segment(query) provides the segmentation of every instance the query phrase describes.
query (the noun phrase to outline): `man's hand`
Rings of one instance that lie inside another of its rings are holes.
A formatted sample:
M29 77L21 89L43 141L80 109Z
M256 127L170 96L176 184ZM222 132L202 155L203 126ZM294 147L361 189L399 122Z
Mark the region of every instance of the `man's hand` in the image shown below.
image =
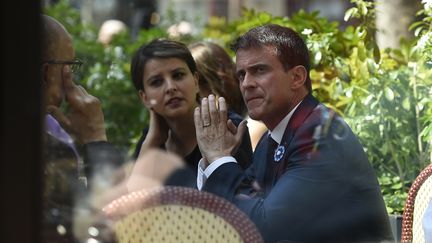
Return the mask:
M78 142L83 144L95 141L106 141L107 139L104 124L104 116L102 110L100 101L95 97L87 93L87 92L82 86L78 86L73 83L71 71L69 65L64 65L62 72L63 83L65 91L66 101L68 103L70 110L69 114L63 114L56 106L48 106L46 111L57 119L64 129L66 129Z
M227 120L227 108L225 100L222 96L216 101L214 95L209 95L209 98L202 98L201 107L195 109L194 118L198 146L204 159L211 163L220 157L232 155L242 142L242 136L246 129L246 121L242 121L237 129L231 120ZM215 105L217 101L219 105Z

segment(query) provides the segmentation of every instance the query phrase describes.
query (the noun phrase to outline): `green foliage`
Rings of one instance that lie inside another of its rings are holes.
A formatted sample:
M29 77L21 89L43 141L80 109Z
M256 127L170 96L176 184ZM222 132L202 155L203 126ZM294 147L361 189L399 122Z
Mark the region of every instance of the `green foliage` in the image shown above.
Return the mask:
M230 43L252 27L268 23L274 23L293 28L305 38L310 49L312 64L311 74L314 94L322 101L343 115L360 139L378 176L389 213L401 213L409 187L416 176L431 161L432 151L432 33L431 29L432 15L431 4L425 3L424 9L418 13L422 20L413 24L411 28L417 36L412 42L403 41L400 48L380 50L375 42L375 12L373 2L364 0L351 0L354 6L346 11L345 20L355 18L359 24L341 30L337 22L330 22L316 12L308 13L301 10L289 18L274 16L268 13L245 9L239 19L229 22L225 19L212 17L199 35L181 35L175 38L186 43L200 39L208 39L220 43L232 54L228 48ZM67 1L63 1L45 10L47 14L61 21L74 37L77 56L85 60L85 64L81 74L77 78L90 92L102 100L109 139L124 148L128 148L133 144L148 121L147 111L142 106L130 81L129 64L132 54L138 47L154 38L167 37L167 29L170 23L179 21L171 10L168 20L159 27L148 30L142 30L136 40L132 41L128 34L117 36L109 47L105 48L97 42L97 30L93 25L81 23L79 13L68 6Z
M76 82L85 87L89 93L97 97L101 100L105 117L105 123L109 140L124 150L131 150L136 143L141 134L142 130L148 123L148 112L139 99L137 92L133 86L130 75L130 63L133 53L142 45L156 38L168 38L166 28L171 25L170 21L177 21L176 16L171 16L162 27L157 27L147 30L140 30L135 40L132 40L128 32L115 36L107 48L97 41L98 35L98 31L97 27L90 23L86 23L82 22L80 14L76 9L71 8L68 0L61 0L56 4L44 9L44 13L60 21L73 37L76 56L85 62L79 74L75 75ZM184 35L176 38L178 41L189 42L193 41L197 38L189 35Z
M382 192L388 213L391 214L400 214L403 210L404 204L407 197L408 191L403 189L405 188L401 180L398 176L394 176L388 173L384 173L379 177L379 181L382 189Z
M412 25L419 38L412 42L402 42L399 49L380 50L375 40L375 10L373 1L352 0L355 6L346 11L345 20L355 17L360 24L341 30L337 24L319 16L318 12L308 13L300 11L290 18L273 16L264 12L258 13L252 10L246 10L240 19L229 23L222 19L212 18L203 35L221 41L227 45L240 35L252 27L268 23L275 23L292 28L303 35L311 52L313 92L322 101L345 117L362 142L370 160L377 173L389 214L402 212L408 189L417 175L431 160L431 123L432 119L431 88L431 24L430 10L423 10L420 14L426 15L421 22Z
M125 33L115 36L109 46L105 47L97 41L98 33L98 29L92 24L82 22L79 12L75 9L71 8L67 0L63 0L58 3L44 10L44 13L57 19L63 24L73 37L76 56L85 61L81 71L74 77L76 82L86 88L88 92L97 97L101 100L105 117L105 122L107 131L108 139L124 150L129 150L136 142L148 121L148 112L143 106L133 85L130 76L130 62L132 54L140 45L148 42L155 38L167 37L165 29L156 28L149 30L142 30L135 41L131 40L129 33Z

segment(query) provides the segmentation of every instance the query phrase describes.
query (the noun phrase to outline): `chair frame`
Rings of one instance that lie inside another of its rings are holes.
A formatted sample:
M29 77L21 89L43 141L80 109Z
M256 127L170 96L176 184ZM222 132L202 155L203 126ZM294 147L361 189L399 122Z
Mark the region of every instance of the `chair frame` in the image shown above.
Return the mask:
M416 178L413 184L411 185L405 205L403 213L402 224L401 243L408 243L412 242L413 238L413 223L414 219L413 218L415 201L417 194L419 190L423 184L432 174L432 164L430 164L425 168L421 172Z
M233 204L225 199L210 193L190 188L174 186L165 186L133 192L113 201L108 205L103 208L104 213L109 218L115 221L120 219L136 211L157 206L170 205L181 205L189 207L202 209L222 218L234 228L240 236L243 242L264 243L262 237L257 227L247 215ZM208 205L211 201L213 206Z

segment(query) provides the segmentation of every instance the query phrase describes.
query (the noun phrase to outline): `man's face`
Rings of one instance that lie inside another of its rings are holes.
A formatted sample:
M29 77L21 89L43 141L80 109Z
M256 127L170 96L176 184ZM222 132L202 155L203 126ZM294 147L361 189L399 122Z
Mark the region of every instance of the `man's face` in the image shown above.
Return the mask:
M276 49L270 46L266 46L261 48L240 49L236 55L236 73L239 78L241 92L251 118L255 120L262 120L270 130L275 127L288 113L294 96L293 90L291 88L293 76L291 70L285 71L284 67L276 55Z
M50 64L44 63L44 83L45 91L46 105L51 105L59 107L64 98L63 73L63 69L66 64ZM74 51L72 41L69 36L65 36L65 38L54 48L55 52L51 56L53 58L49 60L66 61L72 61L74 58ZM49 61L48 59L43 61Z

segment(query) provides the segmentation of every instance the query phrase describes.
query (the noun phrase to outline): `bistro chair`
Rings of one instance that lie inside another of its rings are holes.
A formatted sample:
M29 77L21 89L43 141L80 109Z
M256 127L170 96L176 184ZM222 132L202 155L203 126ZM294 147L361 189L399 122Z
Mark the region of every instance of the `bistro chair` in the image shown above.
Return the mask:
M118 199L103 208L104 213L112 222L116 240L121 243L132 242L252 242L263 242L261 235L253 222L239 209L227 200L210 193L186 187L165 186L133 192Z
M407 200L406 200L403 214L402 223L402 229L401 242L406 243L410 243L425 242L424 238L424 234L422 224L423 217L427 207L432 197L432 164L430 164L418 175L411 187L409 191Z

